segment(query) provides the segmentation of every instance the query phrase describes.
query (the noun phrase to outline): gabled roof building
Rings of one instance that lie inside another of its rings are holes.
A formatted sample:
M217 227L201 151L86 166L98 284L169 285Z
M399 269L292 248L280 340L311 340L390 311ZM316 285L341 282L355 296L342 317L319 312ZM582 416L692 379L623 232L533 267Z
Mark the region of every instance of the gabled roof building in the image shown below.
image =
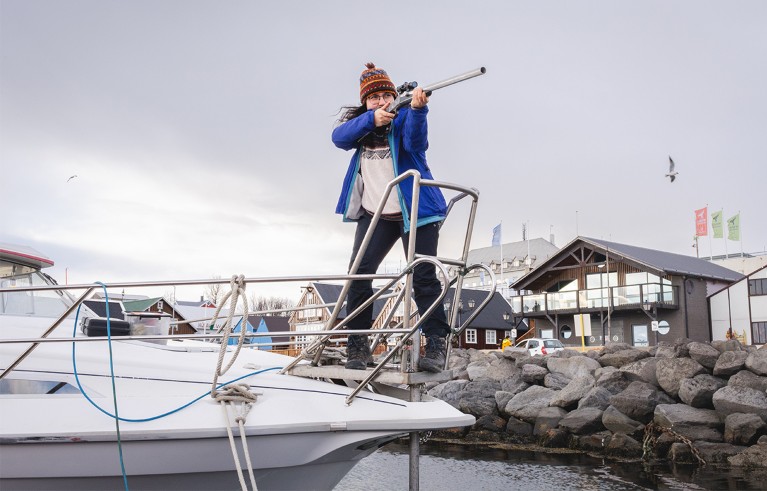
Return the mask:
M511 285L520 294L509 298L514 315L528 320L530 327L537 330L538 336L559 338L565 345L602 345L608 342L624 342L638 346L654 345L661 341L684 337L699 341L711 340L707 297L741 279L743 275L703 259L587 237L577 237L538 267Z

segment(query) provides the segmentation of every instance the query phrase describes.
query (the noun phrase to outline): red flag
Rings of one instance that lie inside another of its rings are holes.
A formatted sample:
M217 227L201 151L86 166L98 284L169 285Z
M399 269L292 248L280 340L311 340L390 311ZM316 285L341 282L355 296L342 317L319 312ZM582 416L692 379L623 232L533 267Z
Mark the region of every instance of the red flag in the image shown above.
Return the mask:
M701 209L695 210L695 215L696 235L700 237L708 235L707 224L708 224L707 215L707 206Z

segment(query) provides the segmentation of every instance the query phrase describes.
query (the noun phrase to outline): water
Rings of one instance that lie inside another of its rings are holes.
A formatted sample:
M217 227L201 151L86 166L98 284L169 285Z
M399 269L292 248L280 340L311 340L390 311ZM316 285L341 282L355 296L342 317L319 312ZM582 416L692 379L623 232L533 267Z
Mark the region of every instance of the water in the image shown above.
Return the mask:
M622 463L603 460L579 454L550 454L522 451L462 446L430 442L421 447L420 470L420 489L424 491L504 490L544 491L555 490L598 490L603 491L652 490L759 490L767 488L767 472L753 472L716 469L710 466L675 465L669 464L651 466L640 463ZM384 491L408 489L408 475L409 461L407 444L392 443L364 459L336 486L335 491Z

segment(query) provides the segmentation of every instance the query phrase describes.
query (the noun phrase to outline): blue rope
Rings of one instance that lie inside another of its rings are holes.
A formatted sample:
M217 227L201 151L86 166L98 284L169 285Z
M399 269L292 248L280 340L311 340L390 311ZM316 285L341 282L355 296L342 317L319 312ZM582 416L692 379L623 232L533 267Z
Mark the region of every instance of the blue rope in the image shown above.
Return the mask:
M114 407L114 414L100 407L85 391L81 383L77 369L76 356L76 344L75 339L80 310L82 303L77 307L73 331L72 354L73 373L78 387L81 393L89 403L101 412L115 420L117 436L119 455L125 490L128 491L127 474L125 470L119 421L137 423L146 422L163 418L187 408L210 394L209 389L200 396L177 408L155 416L144 418L125 418L119 416L114 371L108 294L105 285L100 282L95 282L104 288L106 306L107 328L107 339L109 350L109 356L110 374ZM248 377L270 371L283 369L281 367L273 367L249 373L218 385L217 389Z

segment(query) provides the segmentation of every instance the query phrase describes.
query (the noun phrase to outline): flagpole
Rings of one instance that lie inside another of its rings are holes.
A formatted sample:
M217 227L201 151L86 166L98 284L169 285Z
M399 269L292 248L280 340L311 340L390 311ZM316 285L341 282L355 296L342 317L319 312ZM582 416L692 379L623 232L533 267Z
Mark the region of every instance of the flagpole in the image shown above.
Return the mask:
M740 241L741 254L741 258L745 257L744 256L743 249L742 232L740 229L739 217L740 215L740 211L739 209L738 216L738 229Z
M503 254L502 223L502 219L500 222L499 246L500 244L500 275L501 285L503 285ZM508 294L508 292L505 293Z
M728 254L727 240L728 241L726 237L724 237L724 232L723 227L722 229L722 236L725 240L724 239L725 247L725 259L728 259L729 255ZM725 216L724 216L723 212L723 208L722 207L721 214L721 220L723 221ZM722 227L724 225L722 222Z
M708 233L707 229L707 233L709 244L710 260L713 260L712 243L711 239L712 233ZM706 212L706 228L708 228L708 210L709 204L707 203L705 208Z

